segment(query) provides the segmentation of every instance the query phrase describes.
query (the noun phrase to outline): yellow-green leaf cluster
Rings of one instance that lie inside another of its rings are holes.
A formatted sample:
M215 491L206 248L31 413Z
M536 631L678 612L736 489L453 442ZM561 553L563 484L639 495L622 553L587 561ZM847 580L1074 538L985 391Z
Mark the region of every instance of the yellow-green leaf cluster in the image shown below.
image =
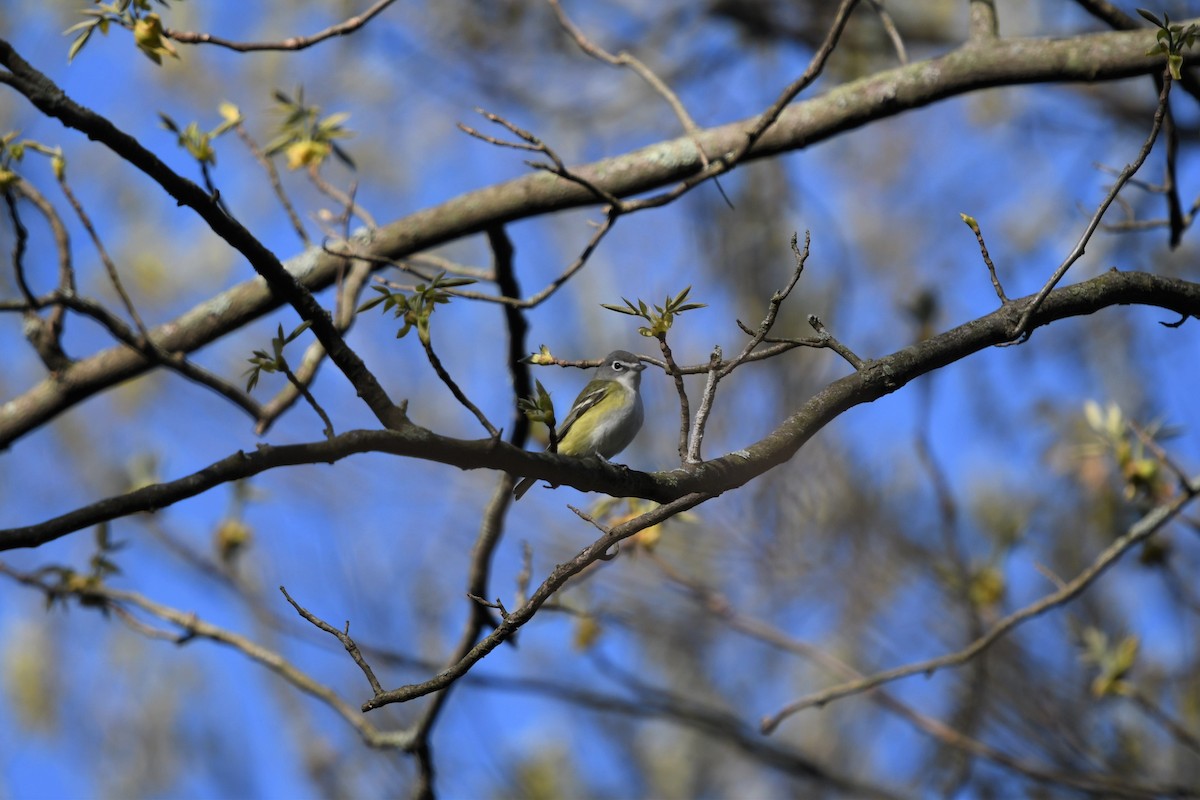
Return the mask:
M532 422L543 423L553 430L556 425L555 413L552 399L549 393L539 381L535 379L535 392L531 397L518 399L518 409Z
M1140 645L1140 639L1134 635L1124 636L1119 641L1111 642L1105 633L1094 627L1088 627L1083 631L1082 638L1084 652L1081 657L1084 662L1097 666L1099 670L1091 685L1092 695L1098 698L1113 695L1125 694L1130 687L1124 679L1135 663Z
M1101 441L1103 447L1113 455L1124 486L1124 495L1127 500L1146 498L1157 502L1169 497L1172 491L1172 485L1160 459L1152 453L1148 453L1146 443L1130 426L1119 407L1112 403L1102 409L1098 403L1088 400L1084 406L1084 417L1088 425ZM1152 437L1159 433L1159 425L1151 425L1145 432L1145 436Z
M237 107L229 103L222 103L218 109L224 121L210 131L203 131L197 122L193 121L182 128L169 116L162 112L159 116L163 127L175 134L179 145L201 164L216 164L216 155L212 141L235 127L243 120Z
M270 353L264 350L255 350L248 360L252 366L244 373L248 376L247 385L247 392L253 391L262 373L286 372L288 367L284 354L284 348L308 328L311 323L304 321L290 333L285 335L281 325L278 326L277 335L272 340L272 349Z
M1156 43L1145 55L1166 54L1169 71L1173 80L1180 80L1183 60L1183 50L1192 48L1199 32L1196 24L1191 24L1186 27L1178 23L1174 24L1170 23L1168 15L1164 13L1161 20L1149 10L1138 8L1137 13L1160 29L1156 35Z
M615 312L645 319L650 324L639 328L639 333L645 337L663 338L672 326L676 316L690 310L706 307L703 303L685 303L691 289L689 285L677 295L667 297L662 305L647 305L641 298L635 303L622 296L624 306L611 304L600 304L604 308Z
M268 157L283 153L289 170L319 167L331 153L351 169L355 169L355 164L348 154L335 141L353 136L353 132L343 126L349 116L347 112L338 112L321 118L319 106L305 103L302 87L294 98L281 91L276 91L275 95L282 117L275 136L263 150Z
M396 338L403 338L415 327L422 343L428 345L430 341L429 329L430 319L437 305L449 303L453 289L475 283L471 278L447 278L444 272L434 277L429 283L419 283L413 289L411 295L380 285L371 286L380 295L362 304L358 309L360 313L382 304L384 313L391 309L395 316L403 320L403 325L396 334Z
M150 0L116 0L108 3L96 3L96 7L80 10L86 19L66 29L64 35L76 35L68 51L68 62L72 61L89 41L93 33L97 31L106 35L111 25L115 24L133 32L135 46L157 65L162 65L162 56L167 55L178 60L179 55L166 33L160 17L151 11L152 7ZM154 0L157 4L165 8L169 6L170 0Z

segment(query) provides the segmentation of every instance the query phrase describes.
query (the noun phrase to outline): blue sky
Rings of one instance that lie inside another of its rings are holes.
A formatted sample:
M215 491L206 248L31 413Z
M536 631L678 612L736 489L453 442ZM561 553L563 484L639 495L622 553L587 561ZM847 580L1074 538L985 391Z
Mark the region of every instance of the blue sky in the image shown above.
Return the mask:
M758 322L767 302L736 291L740 272L760 271L781 287L793 268L788 236L813 229L812 257L790 304L784 335L805 336L804 315L815 312L862 357L882 356L909 343L903 306L924 285L939 288L942 330L993 310L997 302L962 211L979 219L1010 297L1033 293L1071 247L1110 180L1093 163L1119 166L1135 155L1150 118L1117 129L1092 99L1073 89L1038 87L985 93L906 114L721 179L731 197L781 172L790 192L756 251L770 262L709 264L711 185L672 207L623 219L568 289L529 314L531 349L545 342L564 358L590 358L619 346L657 354L629 320L598 308L625 295L657 301L687 285L708 308L683 316L671 338L680 361L701 363L715 343L731 355L744 341L732 320ZM572 163L615 154L679 133L670 111L651 100L618 116L549 118L477 82L454 50L453 31L401 3L352 38L293 54L240 56L217 48L181 49L184 61L156 68L117 30L66 65L63 13L12 12L14 46L72 95L125 128L186 176L197 172L158 121L157 112L215 127L217 101L237 103L261 143L270 137L270 91L299 86L327 112L350 111L360 199L382 223L525 171L520 154L468 139L453 123L483 124L471 109L481 105L545 134ZM256 537L243 568L273 622L264 626L228 589L170 555L153 530L208 556L212 531L232 508L228 486L113 528L122 573L111 582L274 645L357 704L369 688L334 640L300 622L274 589L283 583L298 601L335 625L348 619L365 643L436 661L452 646L464 616L463 570L496 476L373 455L257 476L245 516ZM53 727L37 734L19 727L14 708L0 702L0 799L120 794L121 779L163 769L155 797L316 797L293 739L278 734L300 714L339 756L362 767L361 788L401 792L412 774L406 759L364 750L341 720L237 654L206 641L179 646L141 639L86 608L42 614L42 597L4 581L0 585L0 641L32 635L55 665ZM1026 346L989 350L839 419L780 473L791 479L841 452L879 492L878 503L934 525L933 492L911 459L925 383L931 383L931 446L963 502L985 486L1038 496L1023 542L1004 563L1010 610L1049 590L1035 569L1048 558L1057 518L1041 490L1066 483L1050 452L1086 400L1115 401L1142 418L1159 417L1185 431L1170 447L1182 464L1195 463L1196 333L1158 327L1162 311L1113 309L1037 332ZM174 375L153 375L90 400L13 445L0 459L0 527L30 524L125 488L131 462L151 458L163 478L177 478L258 441L243 413ZM150 324L163 323L220 290L254 277L248 265L135 172L4 92L0 97L0 127L66 150L73 185L123 269ZM570 706L538 696L467 685L455 690L433 740L445 798L499 793L516 758L561 751L598 795L649 792L610 741L577 720ZM692 531L699 553L723 553L727 587L799 638L835 641L839 601L822 608L807 597L756 598L754 554L727 551L729 530L740 540L839 535L839 529L737 530L739 520L758 519L749 493L707 503ZM752 115L805 65L808 53L792 47L723 62L739 42L710 30L669 47L715 60L714 81L681 81L681 96L702 125ZM830 352L813 351L784 362L793 384L748 367L722 388L706 454L717 456L760 439L801 402L788 387L831 380L849 369ZM373 312L358 320L349 340L421 425L470 439L483 435L477 423L444 392L412 338L396 341L394 321ZM498 425L511 414L499 308L455 302L435 314L433 342L464 388ZM495 592L511 598L525 540L534 543L534 581L595 538L565 507L591 501L566 488L534 492L512 511L495 566ZM630 690L590 653L571 651L572 617L548 611L477 668L481 677L557 677L618 695ZM215 180L234 211L280 256L301 250L252 158L229 135L220 141ZM1153 659L1167 666L1184 664L1187 627L1153 579L1124 563L1105 579ZM530 294L558 275L590 237L596 208L511 224L522 288ZM921 625L938 593L918 574L896 592L866 669L943 653L953 636ZM682 604L644 563L618 560L569 590L564 601L578 608L618 610L632 596ZM1185 269L1192 252L1168 253L1161 233L1121 238L1100 233L1068 281L1109 269ZM640 470L673 468L678 413L669 380L647 373L648 428L621 460ZM545 52L523 52L505 66L553 98L596 83L619 99L632 78L586 60L548 71ZM196 361L236 382L250 353L297 319L281 309L195 355ZM813 685L797 676L795 663L760 655L778 681L755 687L724 685L749 725ZM0 314L0 401L16 395L43 373L19 337L19 318ZM181 25L255 38L272 25L241 3L179 6ZM314 387L339 432L374 422L328 364ZM671 682L637 639L614 625L597 652L651 683ZM31 552L6 553L2 561L17 568L87 563L93 536L84 531ZM889 721L903 747L876 745L866 756L881 775L903 782L915 741L908 727ZM944 709L958 677L899 683L896 694L933 714ZM322 426L311 410L299 405L264 438L274 444L317 440ZM77 224L72 241L85 293L108 297L100 270ZM610 33L639 31L633 13L601 8L578 19ZM1024 642L1065 660L1060 623L1035 623ZM582 374L556 369L537 373L561 405L575 396ZM81 355L109 345L95 327L72 321L65 344ZM442 251L466 264L487 265L486 243L476 237ZM42 291L53 285L52 252L30 254L31 278ZM46 164L30 158L21 171L57 200ZM749 205L722 211L729 228L764 224ZM122 740L185 742L182 748L130 753ZM1135 373L1115 372L1103 348L1134 353ZM964 522L966 552L986 558L990 544ZM385 685L423 679L430 671L388 667ZM284 177L310 211L319 200L296 175ZM1183 151L1179 183L1194 186L1198 165ZM639 746L655 747L658 722L639 727ZM316 7L297 29L313 30L331 22ZM1195 542L1176 535L1184 563L1197 564ZM802 722L780 732L782 742L806 741ZM735 664L742 645L733 637L717 656ZM255 397L268 399L281 383L269 376ZM397 724L413 717L405 708L381 714ZM250 80L237 71L249 58L261 72ZM1157 180L1163 162L1154 154L1146 180ZM836 549L821 539L813 554Z

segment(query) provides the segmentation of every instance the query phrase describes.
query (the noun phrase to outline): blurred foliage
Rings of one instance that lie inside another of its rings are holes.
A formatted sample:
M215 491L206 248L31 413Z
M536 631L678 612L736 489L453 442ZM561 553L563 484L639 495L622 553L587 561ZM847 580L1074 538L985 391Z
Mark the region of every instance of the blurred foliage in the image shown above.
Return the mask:
M285 156L287 167L291 170L319 167L332 153L349 168L354 168L354 161L335 140L354 136L353 132L345 128L343 124L350 116L348 112L340 112L320 117L320 106L305 103L303 87L296 90L295 96L277 90L274 95L281 117L276 135L264 148L264 154L269 157L282 152Z

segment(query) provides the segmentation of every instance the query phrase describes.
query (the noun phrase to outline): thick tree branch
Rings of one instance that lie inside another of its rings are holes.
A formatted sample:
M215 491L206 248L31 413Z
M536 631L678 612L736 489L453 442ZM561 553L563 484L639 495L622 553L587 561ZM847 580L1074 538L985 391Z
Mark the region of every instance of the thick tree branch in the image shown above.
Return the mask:
M278 447L262 446L252 453L238 452L188 477L147 487L96 503L33 526L0 530L0 550L37 546L86 527L138 512L159 509L222 484L278 467L334 461L361 452L383 452L448 464L463 469L488 468L617 496L635 496L666 503L694 494L715 495L736 488L790 459L818 431L849 409L894 392L916 378L1008 340L1008 334L1030 297L1013 301L997 311L889 355L864 362L862 368L828 385L805 403L768 436L745 449L696 465L690 470L649 473L551 453L527 452L495 439L465 440L438 435L407 421L392 431L351 431L326 441ZM1150 305L1186 316L1200 316L1200 284L1148 274L1112 271L1090 280L1051 291L1031 321L1031 330L1065 318L1088 315L1113 305Z
M1158 72L1162 57L1145 55L1154 42L1154 31L1142 30L1052 39L1002 39L957 50L939 58L913 63L842 85L816 98L787 107L746 156L747 161L809 146L849 130L951 97L985 88L1044 82L1103 82ZM595 203L595 195L577 183L541 172L467 193L384 226L375 231L366 249L378 258L394 260L485 229L495 224ZM105 351L71 366L58 381L47 380L0 408L0 449L83 399L154 367L153 362L123 348ZM571 170L616 196L630 196L683 179L703 168L694 139L685 136ZM193 351L277 307L281 301L266 286L254 281L236 286L151 332L157 344L170 351ZM313 292L333 283L341 258L310 251L287 262L287 270ZM707 154L734 152L758 117L700 131L695 138ZM0 73L0 83L15 84L14 73Z

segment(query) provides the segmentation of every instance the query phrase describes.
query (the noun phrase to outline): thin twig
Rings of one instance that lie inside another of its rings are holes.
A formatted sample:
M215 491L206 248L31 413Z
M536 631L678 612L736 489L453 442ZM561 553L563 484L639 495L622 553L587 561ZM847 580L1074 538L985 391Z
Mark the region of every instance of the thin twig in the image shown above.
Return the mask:
M110 607L117 603L132 606L150 615L178 627L182 633L173 640L181 644L201 637L230 647L271 670L293 686L327 705L358 732L363 741L372 747L402 749L409 748L410 738L405 732L380 731L356 709L345 702L331 689L300 670L278 653L268 649L245 637L201 620L194 612L186 612L154 602L138 593L111 588L103 584L88 582L86 586L68 589L46 582L36 575L21 573L0 562L0 573L53 596L68 594L84 600L100 601Z
M590 524L603 534L607 536L611 535L612 529L598 521L594 516L568 503L567 508L582 520Z
M679 400L680 406L680 421L678 451L681 463L687 463L688 445L688 433L691 422L690 403L681 373L674 359L664 331L657 334L656 338L658 342L663 355L664 371L673 379Z
M296 51L304 49L330 38L345 35L358 30L396 0L379 0L362 13L308 36L294 36L280 41L250 42L240 42L222 38L205 33L178 31L167 28L162 31L164 35L176 41L187 44L210 44L241 52L276 50Z
M803 272L810 250L811 232L806 230L806 237L803 252L798 248L798 235L794 232L790 240L790 246L795 258L796 265L790 280L783 289L775 292L770 299L767 312L756 331L749 333L750 339L736 358L721 367L717 378L722 379L727 376L749 357L750 353L762 342L772 329L781 306L797 284ZM747 331L747 327L738 321L739 326L743 331Z
M430 253L420 253L392 262L399 268L420 276L425 280L431 280L438 271L454 275L473 278L480 281L497 282L498 276L494 269L490 269L462 264L445 257ZM421 267L425 267L427 271L420 271Z
M350 193L345 192L324 179L319 173L319 164L314 164L309 167L307 174L314 185L320 192L341 205L344 213L351 213L361 219L368 229L373 230L378 227L374 217L364 208L355 202L353 188Z
M605 218L603 222L595 224L597 229L576 260L545 287L530 297L522 299L508 296L504 294L496 295L456 288L446 289L447 294L468 299L496 303L510 308L523 309L535 308L553 295L568 281L583 268L603 238L611 229L620 213L613 208L605 208ZM404 265L391 259L373 257L366 254L359 254L355 256L376 265L385 264L407 271ZM402 291L411 291L413 287L391 282L376 275L376 281ZM325 250L334 255L343 255L335 250Z
M857 371L861 371L865 365L864 361L827 331L821 320L814 314L810 314L808 318L809 324L817 333L824 346L833 350L851 365Z
M58 292L62 295L74 294L76 290L76 283L72 260L69 234L55 207L28 181L21 179L16 184L16 190L37 207L49 224L58 254L59 268ZM54 306L46 319L52 338L57 341L61 338L67 309L61 306Z
M183 377L212 390L244 410L254 419L258 419L262 413L262 407L248 394L224 379L187 359L184 354L169 352L152 340L143 340L118 317L97 301L78 295L62 296L56 293L49 302L66 308L89 317L99 323L120 342L153 362L176 372Z
M338 630L299 605L291 596L283 585L279 585L279 589L289 604L296 610L299 615L311 624L337 638L364 674L373 692L379 692L382 688L372 669L363 656L354 640L349 635L349 622L347 621L344 630Z
M61 320L58 328L38 314L38 299L34 296L25 276L24 256L28 245L28 231L21 219L16 200L16 192L10 188L3 193L15 234L12 259L15 276L22 299L15 308L23 313L25 336L46 369L53 376L73 363L63 350L61 343Z
M264 404L255 429L258 435L263 435L272 425L301 395L300 388L310 386L326 356L326 350L319 341L312 341L306 349L295 371L295 376L300 386L295 385L289 380L270 401ZM343 333L349 330L355 318L354 308L371 272L371 264L360 259L355 259L340 288L337 303L339 312L334 319L335 326Z
M234 129L242 142L262 167L267 174L274 193L281 203L290 222L305 248L311 246L311 241L302 221L284 190L278 171L272 159L266 157L257 143L247 131L243 122L239 121Z
M429 361L439 378L447 386L458 401L473 414L493 439L499 439L500 431L494 427L480 409L466 396L446 370L433 349L430 336L418 336Z
M1135 160L1123 169L1090 220L1079 240L1040 291L1025 307L1022 314L1013 330L1012 337L1013 341L1023 341L1027 334L1030 320L1049 294L1075 262L1084 254L1086 247L1108 208L1129 179L1139 170L1151 151L1157 138L1165 117L1172 80L1169 71L1164 70L1161 91L1153 119L1151 130Z
M988 271L994 290L1002 305L1009 302L998 276L995 266L991 258L978 222L975 218L965 214L959 215L972 231L977 239L982 258Z
M584 267L590 257L606 234L610 231L620 214L616 207L610 206L604 210L605 216L604 221L598 224L595 232L574 262L570 265L544 288L521 303L518 307L525 308L533 308L539 305L547 299Z
M476 112L488 120L507 129L522 141L514 142L489 136L460 122L456 126L468 135L494 145L528 151L541 153L549 159L551 163L527 161L525 163L532 168L549 172L577 184L591 192L597 199L615 209L623 210L624 202L610 192L570 170L554 150L537 136L496 114L477 107Z
M17 206L15 194L11 191L4 191L4 197L15 233L13 248L12 261L18 290L24 299L24 307L32 310L37 308L37 301L27 281L24 265L24 256L27 248L28 236L28 230L21 220Z
M312 394L307 384L301 381L286 362L287 361L280 359L280 367L289 383L300 396L314 409L325 425L323 432L328 439L333 440L336 435L333 424L328 415Z
M526 603L511 612L498 628L475 645L462 658L427 681L403 686L374 697L363 704L363 710L368 711L387 705L441 692L471 670L473 666L504 641L509 638L573 577L592 564L605 558L614 544L710 499L713 495L706 493L692 493L652 509L611 529L568 562L557 566L534 592ZM586 513L573 509L575 513L597 525Z
M702 444L706 429L707 421L710 415L717 387L721 377L722 350L720 346L715 346L710 356L708 375L705 386L692 428L690 439L690 444L685 464L693 465L700 463L702 459Z
M892 44L901 65L906 65L909 61L905 45L893 19L881 0L869 0L870 4L876 12Z
M1127 420L1127 424L1142 443L1158 460L1175 474L1181 490L1187 491L1189 484L1189 477L1181 465L1174 459L1170 455L1153 436L1152 433L1139 424L1132 420Z
M657 93L668 103L696 148L702 167L708 168L709 160L699 137L700 129L686 109L679 97L671 90L663 80L639 59L627 51L613 54L590 41L583 33L568 17L557 0L548 0L560 25L574 40L581 50L599 60L614 66L627 66L636 73Z
M145 325L124 288L114 263L109 256L90 219L68 184L64 173L59 173L57 179L61 189L89 236L108 274L111 283L130 317L134 322L142 339L149 342L149 334Z

